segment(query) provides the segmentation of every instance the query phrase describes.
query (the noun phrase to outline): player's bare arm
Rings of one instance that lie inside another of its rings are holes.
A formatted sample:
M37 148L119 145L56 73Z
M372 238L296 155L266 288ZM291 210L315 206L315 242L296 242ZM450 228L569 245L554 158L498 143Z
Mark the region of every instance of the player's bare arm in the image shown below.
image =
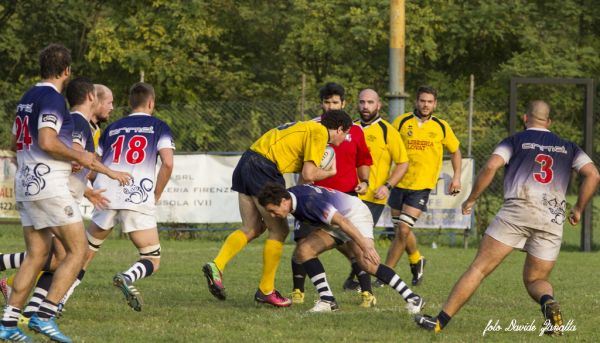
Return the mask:
M459 148L455 152L451 154L451 162L453 170L453 177L451 182L449 186L448 193L453 196L455 196L460 193L461 187L461 180L462 156Z
M569 216L569 221L572 225L576 225L580 221L581 215L587 205L595 192L600 181L600 175L597 169L593 163L588 163L579 169L579 173L583 180L580 185L576 204L571 208Z
M44 127L39 130L38 142L41 149L53 157L57 159L68 161L75 161L86 168L90 168L93 162L94 158L92 153L84 151L79 151L69 148L58 139L57 133L53 128Z
M462 211L463 215L471 214L472 208L476 201L489 185L493 179L498 169L504 166L505 162L503 158L496 154L492 154L490 158L486 163L486 165L482 168L477 176L475 183L471 192L469 196L462 205Z
M365 238L353 224L345 217L339 213L335 213L330 224L339 226L340 230L350 237L360 248L363 252L365 259L377 265L380 263L380 259L375 249L370 245L366 243L367 238Z
M170 178L173 168L173 150L170 148L164 148L159 151L159 155L162 163L158 173L155 191L155 200L158 201L164 189Z
M315 181L319 181L337 174L335 158L330 168L326 170L320 168L312 161L304 161L301 174L303 179L305 183L311 183Z
M398 183L406 173L409 167L409 162L405 162L397 165L396 166L384 185L381 185L376 191L374 197L377 199L383 199L387 198L392 187Z
M363 195L367 193L368 189L368 183L370 172L370 166L366 165L362 165L358 167L357 166L357 171L358 177L360 181L356 187L354 191L358 194Z

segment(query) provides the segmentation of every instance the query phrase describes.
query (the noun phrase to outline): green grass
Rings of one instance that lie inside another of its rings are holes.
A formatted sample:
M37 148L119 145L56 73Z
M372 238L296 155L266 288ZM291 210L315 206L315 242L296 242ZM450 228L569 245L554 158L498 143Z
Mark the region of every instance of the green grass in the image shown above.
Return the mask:
M358 293L342 291L341 285L349 270L348 263L336 252L329 252L321 256L331 285L341 307L339 313L311 315L306 314L316 296L313 286L307 283L306 304L285 309L255 306L253 296L259 281L262 261L262 241L251 242L228 266L225 275L228 300L219 302L209 294L201 270L202 264L215 256L222 243L208 240L185 240L163 239L162 266L157 274L136 283L145 300L143 312L137 313L128 308L120 292L111 285L112 276L117 272L124 270L137 259L137 251L127 239L108 239L87 273L83 283L70 300L64 318L59 320L60 328L78 342L378 342L475 342L484 340L492 342L534 342L551 339L538 336L542 319L539 306L528 297L521 280L523 253L515 252L494 272L442 334L436 335L418 329L404 309L404 302L398 294L388 288L375 289L379 305L372 309L360 309ZM600 318L598 252L584 254L570 249L563 250L551 278L566 319L574 319L577 330L555 340L596 342L600 341L596 326ZM476 252L475 248L466 249L443 246L432 250L430 244L422 244L421 251L428 259L424 284L414 289L428 301L424 313L437 314L453 284L470 263ZM0 252L17 251L24 247L19 226L0 223ZM507 326L514 318L520 325L534 321L538 328L535 332L494 332L482 337L482 332L489 320L499 320L500 325ZM285 293L290 291L291 278L289 260L293 246L286 243L277 281L278 288ZM410 280L409 269L404 255L396 271L406 280ZM377 247L381 255L385 256L386 246L380 242Z

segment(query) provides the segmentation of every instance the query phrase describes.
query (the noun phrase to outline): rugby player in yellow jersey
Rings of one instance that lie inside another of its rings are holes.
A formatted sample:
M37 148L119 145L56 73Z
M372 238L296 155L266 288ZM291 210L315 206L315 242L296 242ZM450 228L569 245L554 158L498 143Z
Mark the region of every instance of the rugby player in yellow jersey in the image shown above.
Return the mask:
M402 179L395 186L392 190L388 204L392 210L392 220L395 225L396 234L388 251L385 264L394 269L405 249L407 253L412 275L412 285L416 286L421 283L426 260L419 252L415 236L411 229L421 214L426 208L430 192L436 186L442 163L444 146L450 154L454 174L447 193L454 196L460 192L461 162L461 153L459 147L459 142L448 123L432 115L437 105L437 91L431 87L422 86L418 88L414 112L405 113L397 118L392 125L400 134L408 153L409 169Z
M225 300L226 296L221 274L228 262L244 248L247 243L260 236L265 230L269 231L263 251L263 270L259 287L255 295L255 301L279 307L286 307L291 305L290 299L283 297L275 288L275 276L283 249L283 243L289 232L287 220L270 216L263 207L259 205L256 197L265 184L273 182L285 185L282 173L299 173L306 182L321 180L336 174L335 161L330 170L318 168L328 143L338 146L344 140L352 122L348 114L340 109L324 113L320 122L309 121L288 123L270 130L257 140L242 156L233 173L232 180L232 189L238 192L239 206L243 226L229 235L215 259L203 266L203 272L207 280L209 291L218 299Z
M369 207L373 216L374 225L376 224L384 209L390 190L405 174L409 166L407 153L399 133L385 120L380 116L381 102L377 93L371 89L366 89L360 92L358 102L358 108L361 119L360 124L363 129L367 145L371 154L373 163L370 172L367 193L358 197ZM392 172L392 163L396 164Z

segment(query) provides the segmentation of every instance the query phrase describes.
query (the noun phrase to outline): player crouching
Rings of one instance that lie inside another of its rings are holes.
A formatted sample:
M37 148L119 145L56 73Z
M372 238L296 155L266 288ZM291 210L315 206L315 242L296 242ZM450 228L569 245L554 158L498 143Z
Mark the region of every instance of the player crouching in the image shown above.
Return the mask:
M297 220L307 222L314 226L319 228L310 233L298 246L296 250L295 260L302 264L318 292L320 299L309 312L331 312L339 309L327 280L324 268L318 258L321 253L332 249L337 245L347 242L354 253L361 268L398 291L407 303L407 310L412 314L419 312L424 304L424 300L412 291L392 269L380 263L380 258L374 247L373 234L373 219L367 206L357 198L331 189L307 184L295 186L286 190L284 186L279 184L269 183L262 190L258 196L259 203L274 217L285 218L291 213Z

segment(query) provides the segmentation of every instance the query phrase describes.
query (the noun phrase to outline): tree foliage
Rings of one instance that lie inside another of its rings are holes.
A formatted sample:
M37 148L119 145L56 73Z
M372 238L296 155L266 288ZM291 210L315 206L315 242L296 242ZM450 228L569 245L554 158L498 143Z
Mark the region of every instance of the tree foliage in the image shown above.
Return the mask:
M0 137L6 142L15 104L20 96L38 77L37 52L50 42L61 42L73 51L75 74L87 76L112 88L118 105L125 106L128 87L140 79L140 74L155 86L160 104L192 109L201 101L298 101L302 76L306 74L308 99L316 98L319 86L328 80L345 84L351 102L360 88L371 87L383 95L388 89L389 0L293 0L271 1L243 0L136 1L132 0L100 0L24 1L8 0L0 3L0 104L6 125L0 129ZM453 113L462 108L468 93L468 78L471 73L476 76L478 101L490 113L506 112L510 76L588 78L600 75L600 14L595 0L509 0L500 2L485 0L421 0L406 2L406 89L410 94L419 84L430 84L440 89L440 99ZM571 137L577 136L583 91L575 87L526 87L520 105L522 111L525 101L541 95L549 100L564 123L561 128ZM196 120L205 122L206 132L186 133L199 147L208 144L211 126L219 126L220 117L228 115L226 107L213 111L203 111ZM268 111L255 110L246 112L249 122L259 123ZM164 116L169 117L171 112L163 111Z

